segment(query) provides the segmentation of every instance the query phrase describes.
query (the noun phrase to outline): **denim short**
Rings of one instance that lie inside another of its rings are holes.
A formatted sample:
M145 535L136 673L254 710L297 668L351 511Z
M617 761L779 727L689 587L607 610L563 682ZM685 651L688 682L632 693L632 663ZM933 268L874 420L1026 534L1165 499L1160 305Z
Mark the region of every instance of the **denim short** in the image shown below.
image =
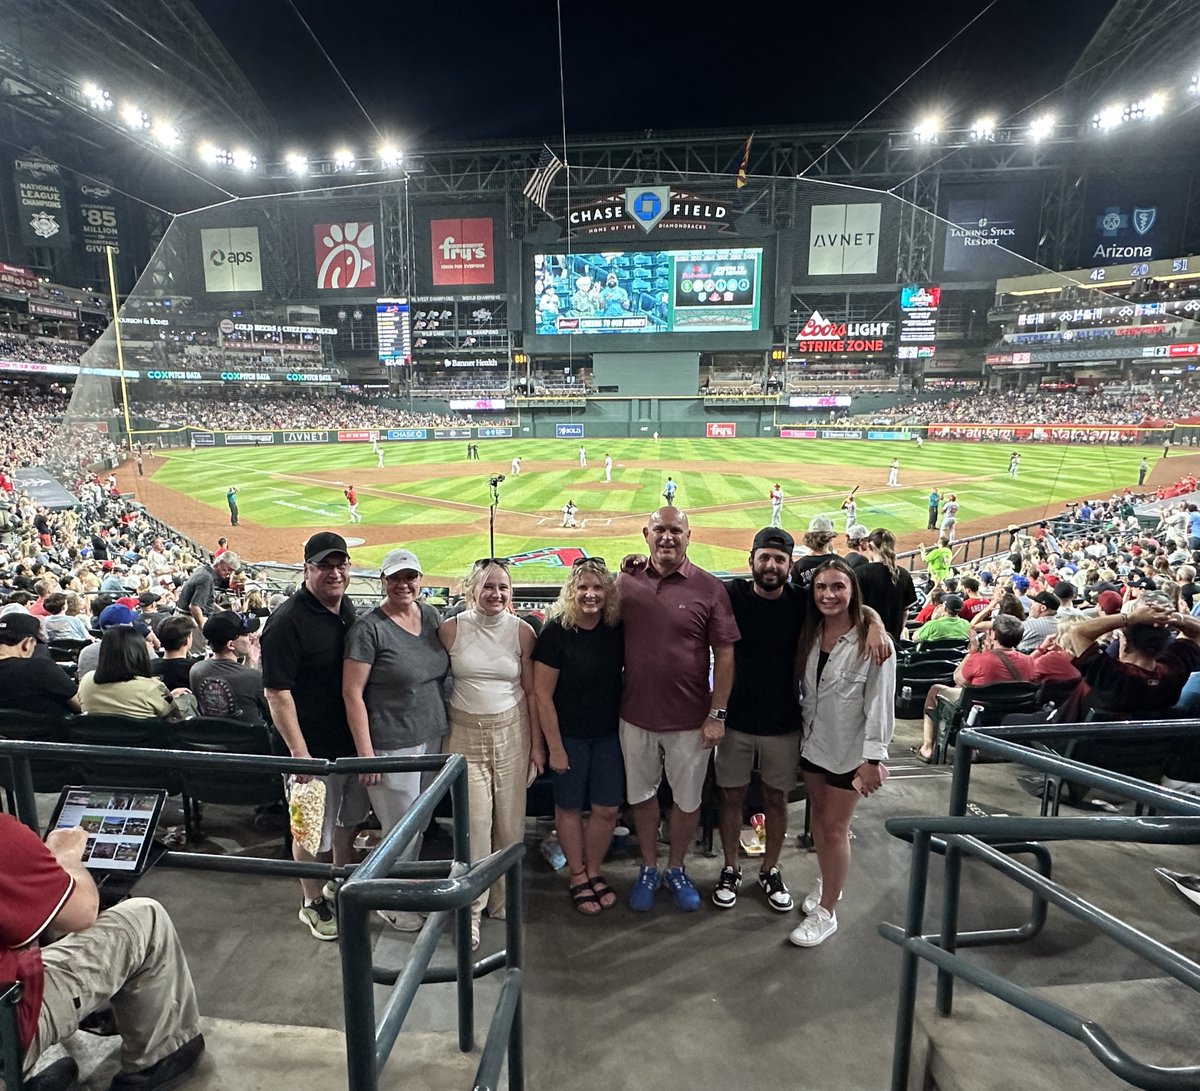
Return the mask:
M584 810L591 806L620 806L625 800L625 772L619 735L615 732L610 735L592 739L580 739L563 736L562 741L569 763L568 772L553 775L553 783L555 806L563 810Z

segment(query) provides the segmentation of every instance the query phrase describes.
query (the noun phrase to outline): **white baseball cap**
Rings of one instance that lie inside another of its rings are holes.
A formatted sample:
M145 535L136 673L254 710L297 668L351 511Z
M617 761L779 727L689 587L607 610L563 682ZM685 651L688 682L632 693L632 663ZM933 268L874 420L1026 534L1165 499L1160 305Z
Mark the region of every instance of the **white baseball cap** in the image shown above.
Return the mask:
M380 573L383 578L405 570L415 571L419 574L423 574L423 570L417 556L412 551L404 549L397 549L389 552L381 562Z

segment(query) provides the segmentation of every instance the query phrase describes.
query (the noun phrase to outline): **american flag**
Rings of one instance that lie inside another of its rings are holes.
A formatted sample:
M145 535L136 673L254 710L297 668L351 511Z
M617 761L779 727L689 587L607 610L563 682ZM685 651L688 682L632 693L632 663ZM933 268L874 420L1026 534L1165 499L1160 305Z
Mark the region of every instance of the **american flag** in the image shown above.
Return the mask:
M523 191L525 196L547 213L546 202L550 187L558 172L564 168L564 164L549 147L544 145L536 167Z

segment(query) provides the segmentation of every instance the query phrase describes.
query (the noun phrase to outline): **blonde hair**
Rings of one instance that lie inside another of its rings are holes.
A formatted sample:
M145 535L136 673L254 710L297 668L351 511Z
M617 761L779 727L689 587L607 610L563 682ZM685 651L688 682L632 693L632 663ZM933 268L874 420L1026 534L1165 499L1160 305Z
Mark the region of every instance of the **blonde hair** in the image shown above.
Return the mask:
M477 595L489 572L494 568L500 568L508 578L510 589L512 585L511 575L507 564L500 563L493 559L489 559L487 563L476 562L464 580L462 590L463 597L472 606L477 605Z
M580 580L586 575L594 576L601 582L606 596L601 619L605 626L614 627L620 619L620 601L615 577L604 565L593 560L585 560L573 566L551 611L551 616L559 621L565 629L574 629L578 627L578 606L576 595Z

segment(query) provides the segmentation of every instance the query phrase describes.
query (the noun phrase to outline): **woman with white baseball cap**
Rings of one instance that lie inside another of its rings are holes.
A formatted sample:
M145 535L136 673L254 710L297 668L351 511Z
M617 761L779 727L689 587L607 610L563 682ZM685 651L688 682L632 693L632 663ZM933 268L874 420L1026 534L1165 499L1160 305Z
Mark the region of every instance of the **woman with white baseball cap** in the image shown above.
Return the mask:
M346 636L342 691L349 725L359 757L421 756L438 752L447 728L441 685L450 667L450 658L438 637L439 615L435 608L420 600L421 564L413 551L395 548L384 557L380 571L384 598L382 604L356 621ZM361 773L384 835L399 822L421 792L421 773ZM380 913L398 931L416 931L422 926L417 913ZM413 860L419 855L420 840L416 838L405 857Z

